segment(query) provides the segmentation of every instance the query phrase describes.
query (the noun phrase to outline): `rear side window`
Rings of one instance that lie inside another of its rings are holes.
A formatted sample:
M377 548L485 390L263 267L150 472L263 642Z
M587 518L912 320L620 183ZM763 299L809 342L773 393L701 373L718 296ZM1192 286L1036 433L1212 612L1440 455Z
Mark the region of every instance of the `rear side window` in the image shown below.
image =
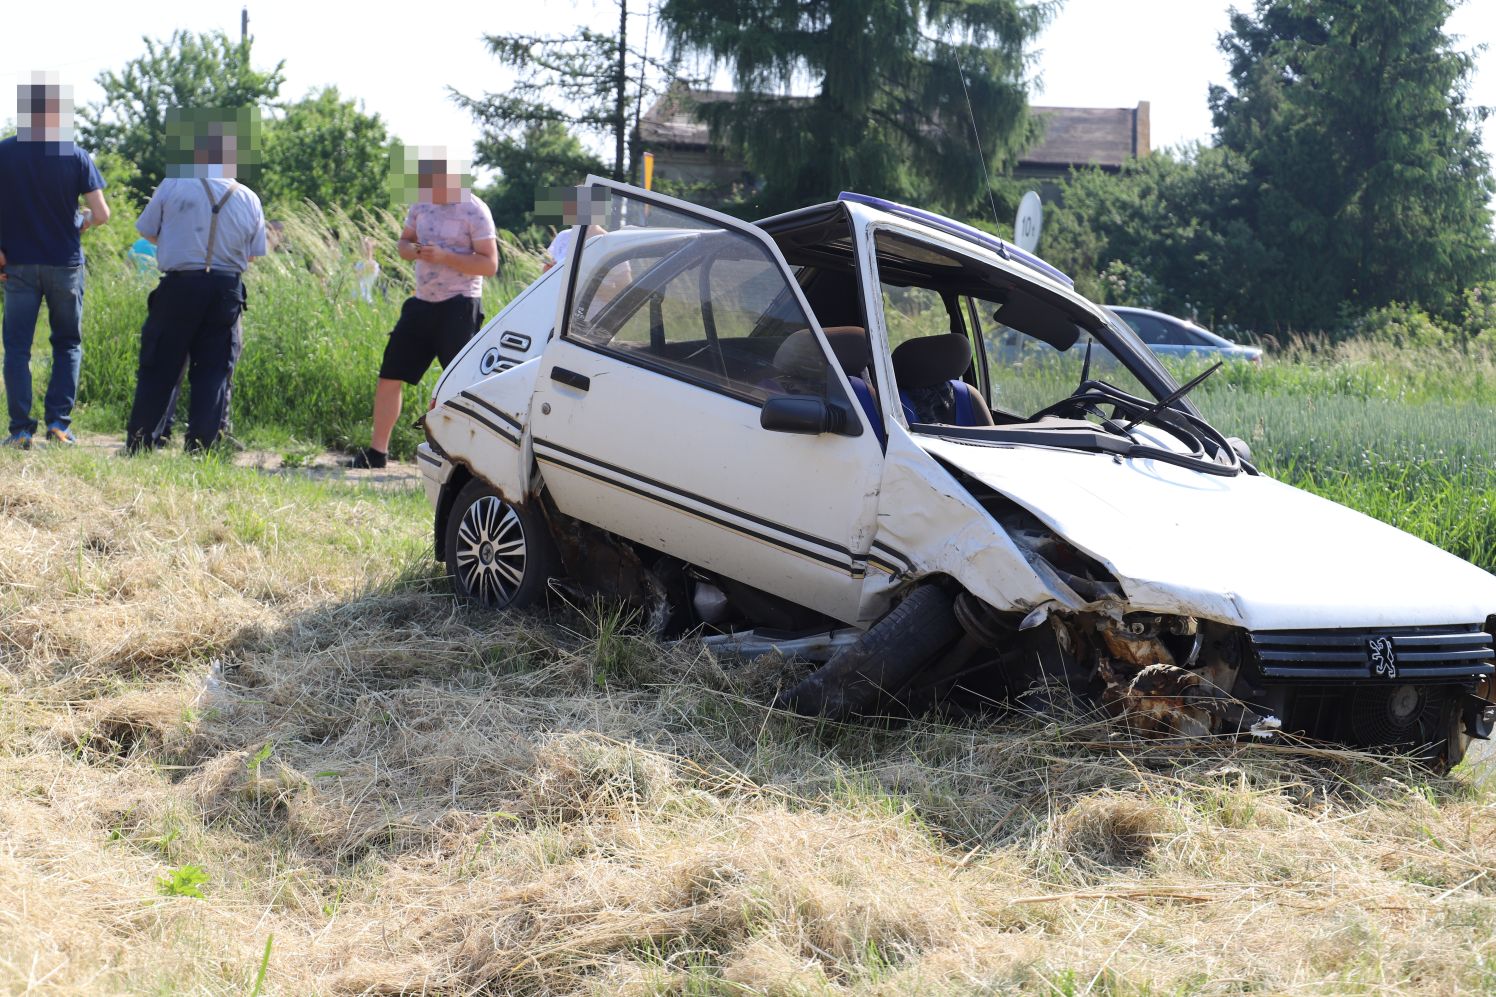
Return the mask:
M1171 337L1171 329L1159 320L1151 316L1128 313L1118 313L1128 325L1132 327L1142 341L1150 345L1177 345L1176 338Z
M784 270L765 246L748 235L655 205L647 205L608 189L593 190L608 196L583 245L569 316L566 338L756 404L778 394L813 394L830 400L844 398L826 355L793 293Z

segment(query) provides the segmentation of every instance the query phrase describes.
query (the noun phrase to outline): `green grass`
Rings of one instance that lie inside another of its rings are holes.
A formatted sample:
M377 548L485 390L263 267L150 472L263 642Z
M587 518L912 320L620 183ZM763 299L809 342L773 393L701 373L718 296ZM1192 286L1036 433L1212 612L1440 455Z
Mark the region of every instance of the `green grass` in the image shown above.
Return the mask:
M370 222L308 208L285 219L286 250L255 262L246 275L248 307L243 319L245 348L234 378L233 412L236 434L252 445L279 448L309 441L324 447L342 448L367 441L376 376L385 342L411 286L411 266L394 255L400 220L387 214ZM84 357L75 422L80 430L122 435L135 389L140 327L146 315L146 298L157 276L137 274L121 254L95 251L90 256L84 311ZM485 281L484 313L491 317L539 272L539 258L510 244L502 244L500 276ZM435 365L420 385L406 388L404 412L392 440L393 453L408 458L422 437L410 424L425 408L439 372ZM373 305L354 300L352 267L365 233L378 239L382 282ZM37 412L50 364L43 314L33 358ZM134 218L120 211L109 227L133 228Z
M1269 474L1399 527L1490 570L1496 570L1496 403L1488 387L1496 383L1496 366L1489 357L1346 346L1329 353L1313 354L1298 349L1259 368L1230 364L1197 391L1195 401L1217 427L1250 443L1256 463Z

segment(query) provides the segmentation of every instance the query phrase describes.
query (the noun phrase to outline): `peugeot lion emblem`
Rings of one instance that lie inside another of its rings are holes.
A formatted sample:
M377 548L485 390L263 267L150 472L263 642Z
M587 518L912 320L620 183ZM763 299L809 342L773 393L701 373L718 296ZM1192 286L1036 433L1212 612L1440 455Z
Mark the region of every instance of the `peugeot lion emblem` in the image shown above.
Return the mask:
M1368 638L1368 647L1369 659L1372 671L1375 676L1388 679L1397 679L1397 668L1392 639L1386 636Z

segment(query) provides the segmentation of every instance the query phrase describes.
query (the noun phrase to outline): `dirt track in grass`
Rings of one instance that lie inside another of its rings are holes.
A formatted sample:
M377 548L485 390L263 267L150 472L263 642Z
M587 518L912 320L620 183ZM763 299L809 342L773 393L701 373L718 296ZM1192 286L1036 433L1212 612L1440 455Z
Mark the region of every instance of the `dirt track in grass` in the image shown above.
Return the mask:
M561 609L548 620L486 617L454 608L428 557L429 514L419 491L279 474L167 454L129 462L87 446L73 452L0 453L0 991L48 993L250 993L269 946L262 993L740 994L1114 993L1481 993L1496 990L1496 801L1478 765L1442 779L1362 755L1128 744L1098 725L996 719L985 725L834 729L768 712L761 706L786 673L774 659L726 666L690 646L667 651L630 633L606 608Z

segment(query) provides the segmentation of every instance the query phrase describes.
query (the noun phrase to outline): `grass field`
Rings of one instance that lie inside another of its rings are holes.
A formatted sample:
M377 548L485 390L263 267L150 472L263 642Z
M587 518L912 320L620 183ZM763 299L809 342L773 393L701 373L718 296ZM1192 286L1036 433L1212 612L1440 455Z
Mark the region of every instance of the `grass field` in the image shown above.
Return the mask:
M562 607L549 619L484 616L455 606L429 554L430 511L419 493L305 479L165 453L129 462L96 449L0 451L0 992L59 994L1240 994L1496 993L1496 787L1479 764L1436 779L1398 762L1344 752L1135 744L1086 719L838 728L777 714L761 706L796 670L774 659L719 663L692 645L667 650L638 636L608 607ZM1225 430L1248 439L1266 470L1384 518L1492 569L1496 366L1486 355L1448 357L1348 346L1225 371L1200 390L1199 403ZM241 436L273 446L361 441L379 348L399 295L369 310L303 267L256 274L236 410ZM117 432L129 395L143 291L125 271L100 273L90 289L82 426Z
M419 495L303 480L165 454L130 462L95 451L0 453L0 993L972 994L1486 993L1496 986L1496 799L1473 770L1436 780L1396 763L1329 751L1310 757L1239 747L1152 748L1110 738L1103 726L1008 720L983 725L837 729L772 713L761 706L786 674L776 659L724 666L691 646L668 651L629 633L607 609L563 610L548 621L478 615L454 607L427 556L428 511Z

